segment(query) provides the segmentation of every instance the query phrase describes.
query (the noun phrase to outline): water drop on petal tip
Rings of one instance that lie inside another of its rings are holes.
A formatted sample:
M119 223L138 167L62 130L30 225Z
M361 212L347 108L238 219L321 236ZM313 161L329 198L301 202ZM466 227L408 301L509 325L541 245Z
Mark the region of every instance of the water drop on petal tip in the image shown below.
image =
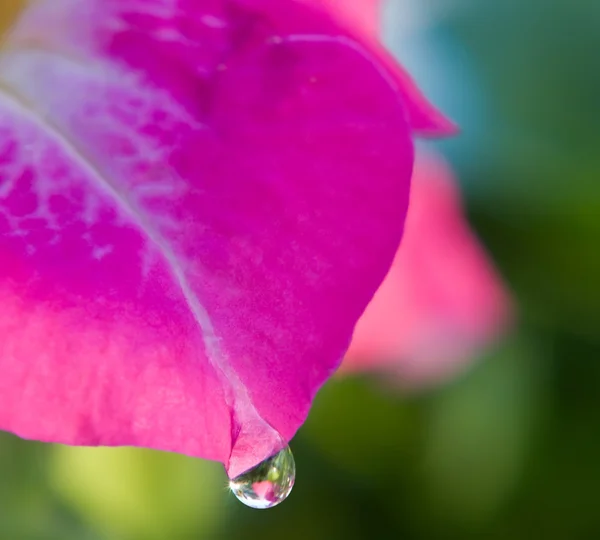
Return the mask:
M295 481L295 462L290 447L286 447L273 456L265 460L255 467L231 480L229 486L236 498L244 504L252 508L259 509L271 508L281 503L289 496Z

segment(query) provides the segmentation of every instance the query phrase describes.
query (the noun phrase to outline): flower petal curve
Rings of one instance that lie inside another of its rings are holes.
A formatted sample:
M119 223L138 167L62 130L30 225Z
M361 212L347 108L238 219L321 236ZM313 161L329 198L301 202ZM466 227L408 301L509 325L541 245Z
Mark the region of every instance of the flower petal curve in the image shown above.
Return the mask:
M453 135L458 132L458 126L445 116L427 100L408 73L397 63L393 61L380 45L381 23L380 23L383 0L303 0L309 3L319 6L324 6L348 26L363 35L363 41L370 43L371 48L379 50L378 54L392 74L399 90L402 94L404 100L410 127L417 136L437 138Z
M334 371L348 346L353 326L386 273L401 236L413 156L404 98L389 60L323 10L297 1L274 3L243 0L40 0L22 17L0 54L0 317L1 427L28 438L82 445L135 445L180 452L223 462L232 478L263 460L287 442L303 422L315 392Z

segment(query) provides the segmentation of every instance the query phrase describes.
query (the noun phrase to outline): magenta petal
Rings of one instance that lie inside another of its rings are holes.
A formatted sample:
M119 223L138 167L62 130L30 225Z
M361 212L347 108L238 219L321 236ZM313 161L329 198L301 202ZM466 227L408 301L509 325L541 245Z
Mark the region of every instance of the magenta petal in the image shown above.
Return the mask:
M343 24L360 34L363 42L369 44L369 48L378 58L382 65L387 69L403 99L406 109L407 119L412 131L418 136L427 137L441 137L453 135L458 132L458 126L448 119L429 102L418 88L408 73L398 64L389 55L380 45L380 23L383 0L301 0L306 3L318 7L325 8Z
M233 478L270 455L292 437L305 418L315 392L337 367L350 341L352 329L388 269L401 236L413 158L403 85L390 59L324 12L298 2L246 0L39 0L25 16L0 57L0 257L0 427L28 438L84 445L138 445L223 461Z

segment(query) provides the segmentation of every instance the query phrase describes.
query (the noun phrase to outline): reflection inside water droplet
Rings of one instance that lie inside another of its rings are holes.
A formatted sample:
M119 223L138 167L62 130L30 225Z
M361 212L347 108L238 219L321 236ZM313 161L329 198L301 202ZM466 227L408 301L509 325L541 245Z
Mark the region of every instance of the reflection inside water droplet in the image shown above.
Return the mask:
M291 449L287 446L279 452L248 471L230 481L230 489L240 501L251 508L264 509L276 506L287 498L291 491L295 480L295 463Z

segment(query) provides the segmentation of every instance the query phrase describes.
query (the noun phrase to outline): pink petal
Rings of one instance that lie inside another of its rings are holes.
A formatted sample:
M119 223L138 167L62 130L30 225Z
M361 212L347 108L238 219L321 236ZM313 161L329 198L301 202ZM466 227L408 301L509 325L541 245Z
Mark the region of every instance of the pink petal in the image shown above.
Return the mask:
M422 154L417 160L404 238L389 274L359 321L342 369L348 371L383 369L396 371L404 382L415 385L435 382L454 373L503 330L510 316L510 301L501 281L463 216L457 188L450 170L441 158Z
M389 267L401 236L413 156L405 109L404 78L388 56L323 11L292 0L40 0L25 15L0 58L0 343L0 427L28 438L82 445L134 445L174 451L223 462L234 477L272 454L288 441L305 419L314 394L336 368L350 341L352 329Z
M355 0L351 1L345 0L307 0L316 5L320 4L326 6L331 12L336 13L348 23L355 28L360 30L367 35L374 37L378 39L380 32L381 20L381 12L383 0Z
M424 137L441 137L457 134L458 127L433 106L423 95L407 72L384 52L379 42L382 0L302 0L308 4L324 6L342 22L355 31L362 33L363 42L368 44L373 50L377 50L382 62L395 79L399 92L403 94L409 125L415 134Z

